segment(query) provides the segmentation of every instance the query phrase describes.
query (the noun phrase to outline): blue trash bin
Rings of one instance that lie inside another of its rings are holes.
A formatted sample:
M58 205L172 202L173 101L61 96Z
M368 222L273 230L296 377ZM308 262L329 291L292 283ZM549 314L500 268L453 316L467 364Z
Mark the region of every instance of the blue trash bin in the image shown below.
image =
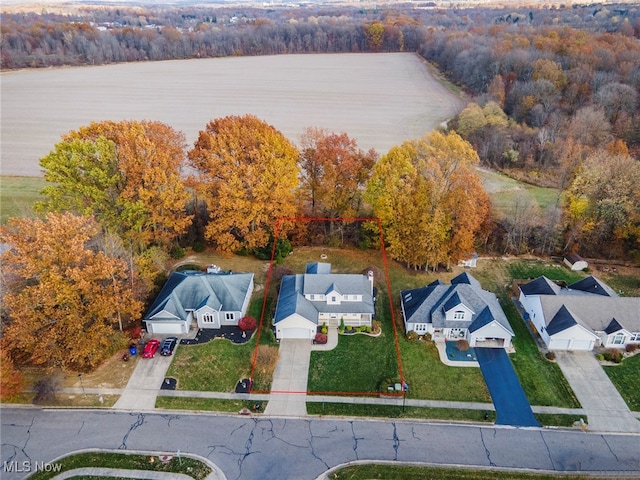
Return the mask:
M137 353L137 347L135 345L131 345L133 346L130 346L129 351L131 356L135 356Z

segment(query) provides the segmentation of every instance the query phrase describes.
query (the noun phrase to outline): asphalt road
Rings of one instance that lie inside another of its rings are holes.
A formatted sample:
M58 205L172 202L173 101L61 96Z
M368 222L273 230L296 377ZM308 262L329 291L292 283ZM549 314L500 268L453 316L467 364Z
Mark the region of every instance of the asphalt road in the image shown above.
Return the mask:
M635 474L640 477L640 435L603 435L572 430L475 426L408 421L329 419L297 419L273 417L250 417L197 414L128 413L110 410L45 410L33 408L2 408L0 412L2 442L1 451L3 466L12 461L48 462L67 453L87 448L123 449L168 452L189 452L204 456L219 466L228 479L272 478L302 480L316 478L331 467L356 460L378 460L492 467L539 469L557 471L600 471L619 472L615 476ZM1 477L6 480L24 478L25 474L3 471Z

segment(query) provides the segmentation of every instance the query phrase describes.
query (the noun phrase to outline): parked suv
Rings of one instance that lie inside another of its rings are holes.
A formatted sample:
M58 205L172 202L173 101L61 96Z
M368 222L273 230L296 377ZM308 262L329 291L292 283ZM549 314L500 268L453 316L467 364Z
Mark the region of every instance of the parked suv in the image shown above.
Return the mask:
M161 355L166 356L170 356L173 352L177 343L177 338L175 337L167 337L162 343L160 350Z

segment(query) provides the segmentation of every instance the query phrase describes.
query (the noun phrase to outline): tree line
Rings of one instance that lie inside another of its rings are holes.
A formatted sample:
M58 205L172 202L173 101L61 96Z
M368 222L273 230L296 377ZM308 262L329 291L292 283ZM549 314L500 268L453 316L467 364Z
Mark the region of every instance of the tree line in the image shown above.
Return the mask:
M3 306L3 335L1 341L6 363L30 364L81 371L91 370L127 342L123 331L139 323L143 306L164 280L166 260L184 246L209 245L224 254L270 252L274 241L289 245L321 243L357 243L363 248L374 245L377 235L363 224L291 222L279 229L280 237L274 239L276 222L283 217L380 217L391 257L417 269L453 263L473 250L475 234L488 219L488 198L473 167L479 161L471 145L454 132L434 132L421 139L402 144L379 159L375 151L363 152L349 136L309 127L303 136L300 149L272 126L252 115L217 118L205 125L193 147L187 150L183 134L157 121L95 122L67 134L41 162L47 183L35 208L40 217L11 219L0 230L0 242L8 247L2 256ZM190 167L191 175L180 174L184 166Z

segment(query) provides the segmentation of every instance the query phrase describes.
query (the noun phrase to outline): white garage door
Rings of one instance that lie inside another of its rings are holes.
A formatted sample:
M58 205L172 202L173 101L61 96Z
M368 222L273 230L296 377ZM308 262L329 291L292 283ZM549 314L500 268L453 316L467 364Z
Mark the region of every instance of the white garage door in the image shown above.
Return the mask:
M549 349L552 350L566 350L569 348L570 340L566 339L551 339L550 343L549 344Z
M152 334L176 334L187 333L183 330L184 324L182 323L157 323L147 322L147 331Z
M570 350L578 350L589 351L593 349L594 345L594 341L592 340L573 340L570 345Z
M281 332L280 338L301 339L312 339L312 333L309 329L303 328L283 328Z

